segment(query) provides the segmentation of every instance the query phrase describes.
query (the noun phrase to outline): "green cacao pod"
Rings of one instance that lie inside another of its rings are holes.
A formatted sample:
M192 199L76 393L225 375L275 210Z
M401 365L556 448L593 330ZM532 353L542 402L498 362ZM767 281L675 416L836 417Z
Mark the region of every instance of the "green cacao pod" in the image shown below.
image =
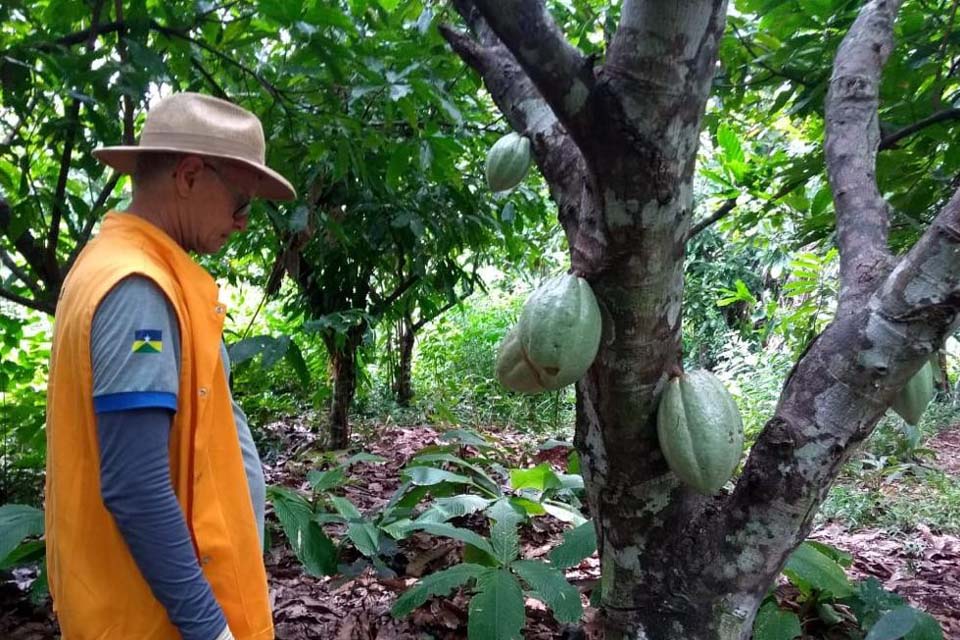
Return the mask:
M498 140L489 151L486 160L486 177L489 188L494 192L505 191L513 188L523 180L529 169L531 162L530 140L515 132L511 132Z
M585 374L595 359L599 348L602 324L599 307L588 281L575 275L565 274L548 280L529 296L522 311L519 323L519 336L521 348L543 387L550 390L561 388L576 382Z
M730 479L738 464L742 453L744 441L742 420L735 401L718 378L707 371L696 370L671 380L661 398L657 415L657 430L660 447L669 466L679 479L704 495L714 494Z
M500 345L496 365L496 373L498 381L508 389L523 393L538 393L546 390L540 381L537 373L530 364L522 347L519 334L519 324L510 330Z
M907 383L895 397L891 406L897 414L903 418L909 425L916 425L929 403L933 399L935 391L934 382L934 372L931 364L928 360L920 369Z

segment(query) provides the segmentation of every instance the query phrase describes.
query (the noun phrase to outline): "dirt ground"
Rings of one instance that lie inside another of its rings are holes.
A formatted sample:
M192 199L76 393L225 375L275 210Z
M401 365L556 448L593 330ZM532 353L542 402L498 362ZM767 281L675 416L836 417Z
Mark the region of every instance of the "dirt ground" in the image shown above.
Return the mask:
M305 574L293 554L276 543L266 558L278 640L330 639L335 640L422 639L452 640L466 637L467 599L462 592L449 599L433 599L405 619L395 620L388 611L396 598L420 576L452 564L460 555L459 543L417 533L402 547L402 575L392 578L378 577L369 570L351 578L316 578ZM848 573L853 579L874 576L888 588L939 619L947 640L960 640L960 538L919 528L908 536L892 537L882 530L862 529L851 533L835 523L817 529L811 536L849 552L856 558ZM363 511L383 506L398 484L399 470L416 450L439 441L440 433L428 427L409 429L380 425L375 436L365 438L367 450L388 459L386 464L359 463L351 469L358 482L346 487L346 495ZM26 584L32 576L22 573L0 585L0 638L15 640L38 640L58 637L48 601L35 607L23 595L16 583ZM315 437L304 423L271 424L272 437L282 443L264 458L268 483L306 489L306 474L316 463L304 454ZM535 640L554 638L599 638L597 612L588 606L584 595L585 614L583 627L560 626L538 600L527 599L525 638ZM562 526L553 519L537 519L522 535L523 554L527 557L543 557L560 539ZM937 452L938 466L960 478L960 427L944 432L927 444ZM518 434L499 434L497 451L515 465L535 463ZM600 578L597 558L590 558L566 574L585 593Z

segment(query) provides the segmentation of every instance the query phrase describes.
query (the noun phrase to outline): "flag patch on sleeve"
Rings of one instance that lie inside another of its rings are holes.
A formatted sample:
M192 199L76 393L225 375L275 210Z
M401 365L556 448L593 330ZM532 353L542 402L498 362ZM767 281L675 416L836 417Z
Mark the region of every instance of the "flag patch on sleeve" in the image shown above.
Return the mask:
M162 342L162 330L135 330L134 340L132 346L132 352L137 353L161 353L163 345Z

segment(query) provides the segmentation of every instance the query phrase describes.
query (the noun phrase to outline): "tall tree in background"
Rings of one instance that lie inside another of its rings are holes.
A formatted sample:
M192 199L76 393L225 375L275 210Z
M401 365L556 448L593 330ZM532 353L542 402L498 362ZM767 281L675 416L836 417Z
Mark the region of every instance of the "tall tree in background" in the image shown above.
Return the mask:
M578 384L576 444L582 456L589 503L596 523L603 575L602 598L607 638L693 639L749 638L756 610L790 553L805 538L820 503L843 462L876 425L895 393L943 340L960 307L960 194L949 202L923 236L897 265L888 247L889 209L875 184L874 165L880 137L877 115L881 68L891 50L894 18L901 1L875 0L867 3L838 51L827 102L827 157L841 252L841 291L838 317L808 348L787 380L774 416L769 420L732 492L706 499L683 486L668 471L656 440L655 412L661 391L680 368L683 258L692 223L694 169L704 108L710 92L727 9L725 0L623 1L615 28L608 29L605 56L588 55L570 43L540 0L451 0L472 33L442 28L453 50L483 77L486 87L511 126L532 140L536 162L550 185L571 249L572 270L590 280L605 313L601 351L589 374Z

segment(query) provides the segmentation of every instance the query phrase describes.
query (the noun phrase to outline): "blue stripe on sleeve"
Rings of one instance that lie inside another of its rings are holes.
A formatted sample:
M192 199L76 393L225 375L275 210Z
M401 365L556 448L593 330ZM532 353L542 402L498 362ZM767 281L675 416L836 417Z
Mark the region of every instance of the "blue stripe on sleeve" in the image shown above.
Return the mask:
M156 408L167 409L176 412L177 408L177 397L175 393L161 392L136 391L107 394L94 397L94 409L97 414L136 409Z

